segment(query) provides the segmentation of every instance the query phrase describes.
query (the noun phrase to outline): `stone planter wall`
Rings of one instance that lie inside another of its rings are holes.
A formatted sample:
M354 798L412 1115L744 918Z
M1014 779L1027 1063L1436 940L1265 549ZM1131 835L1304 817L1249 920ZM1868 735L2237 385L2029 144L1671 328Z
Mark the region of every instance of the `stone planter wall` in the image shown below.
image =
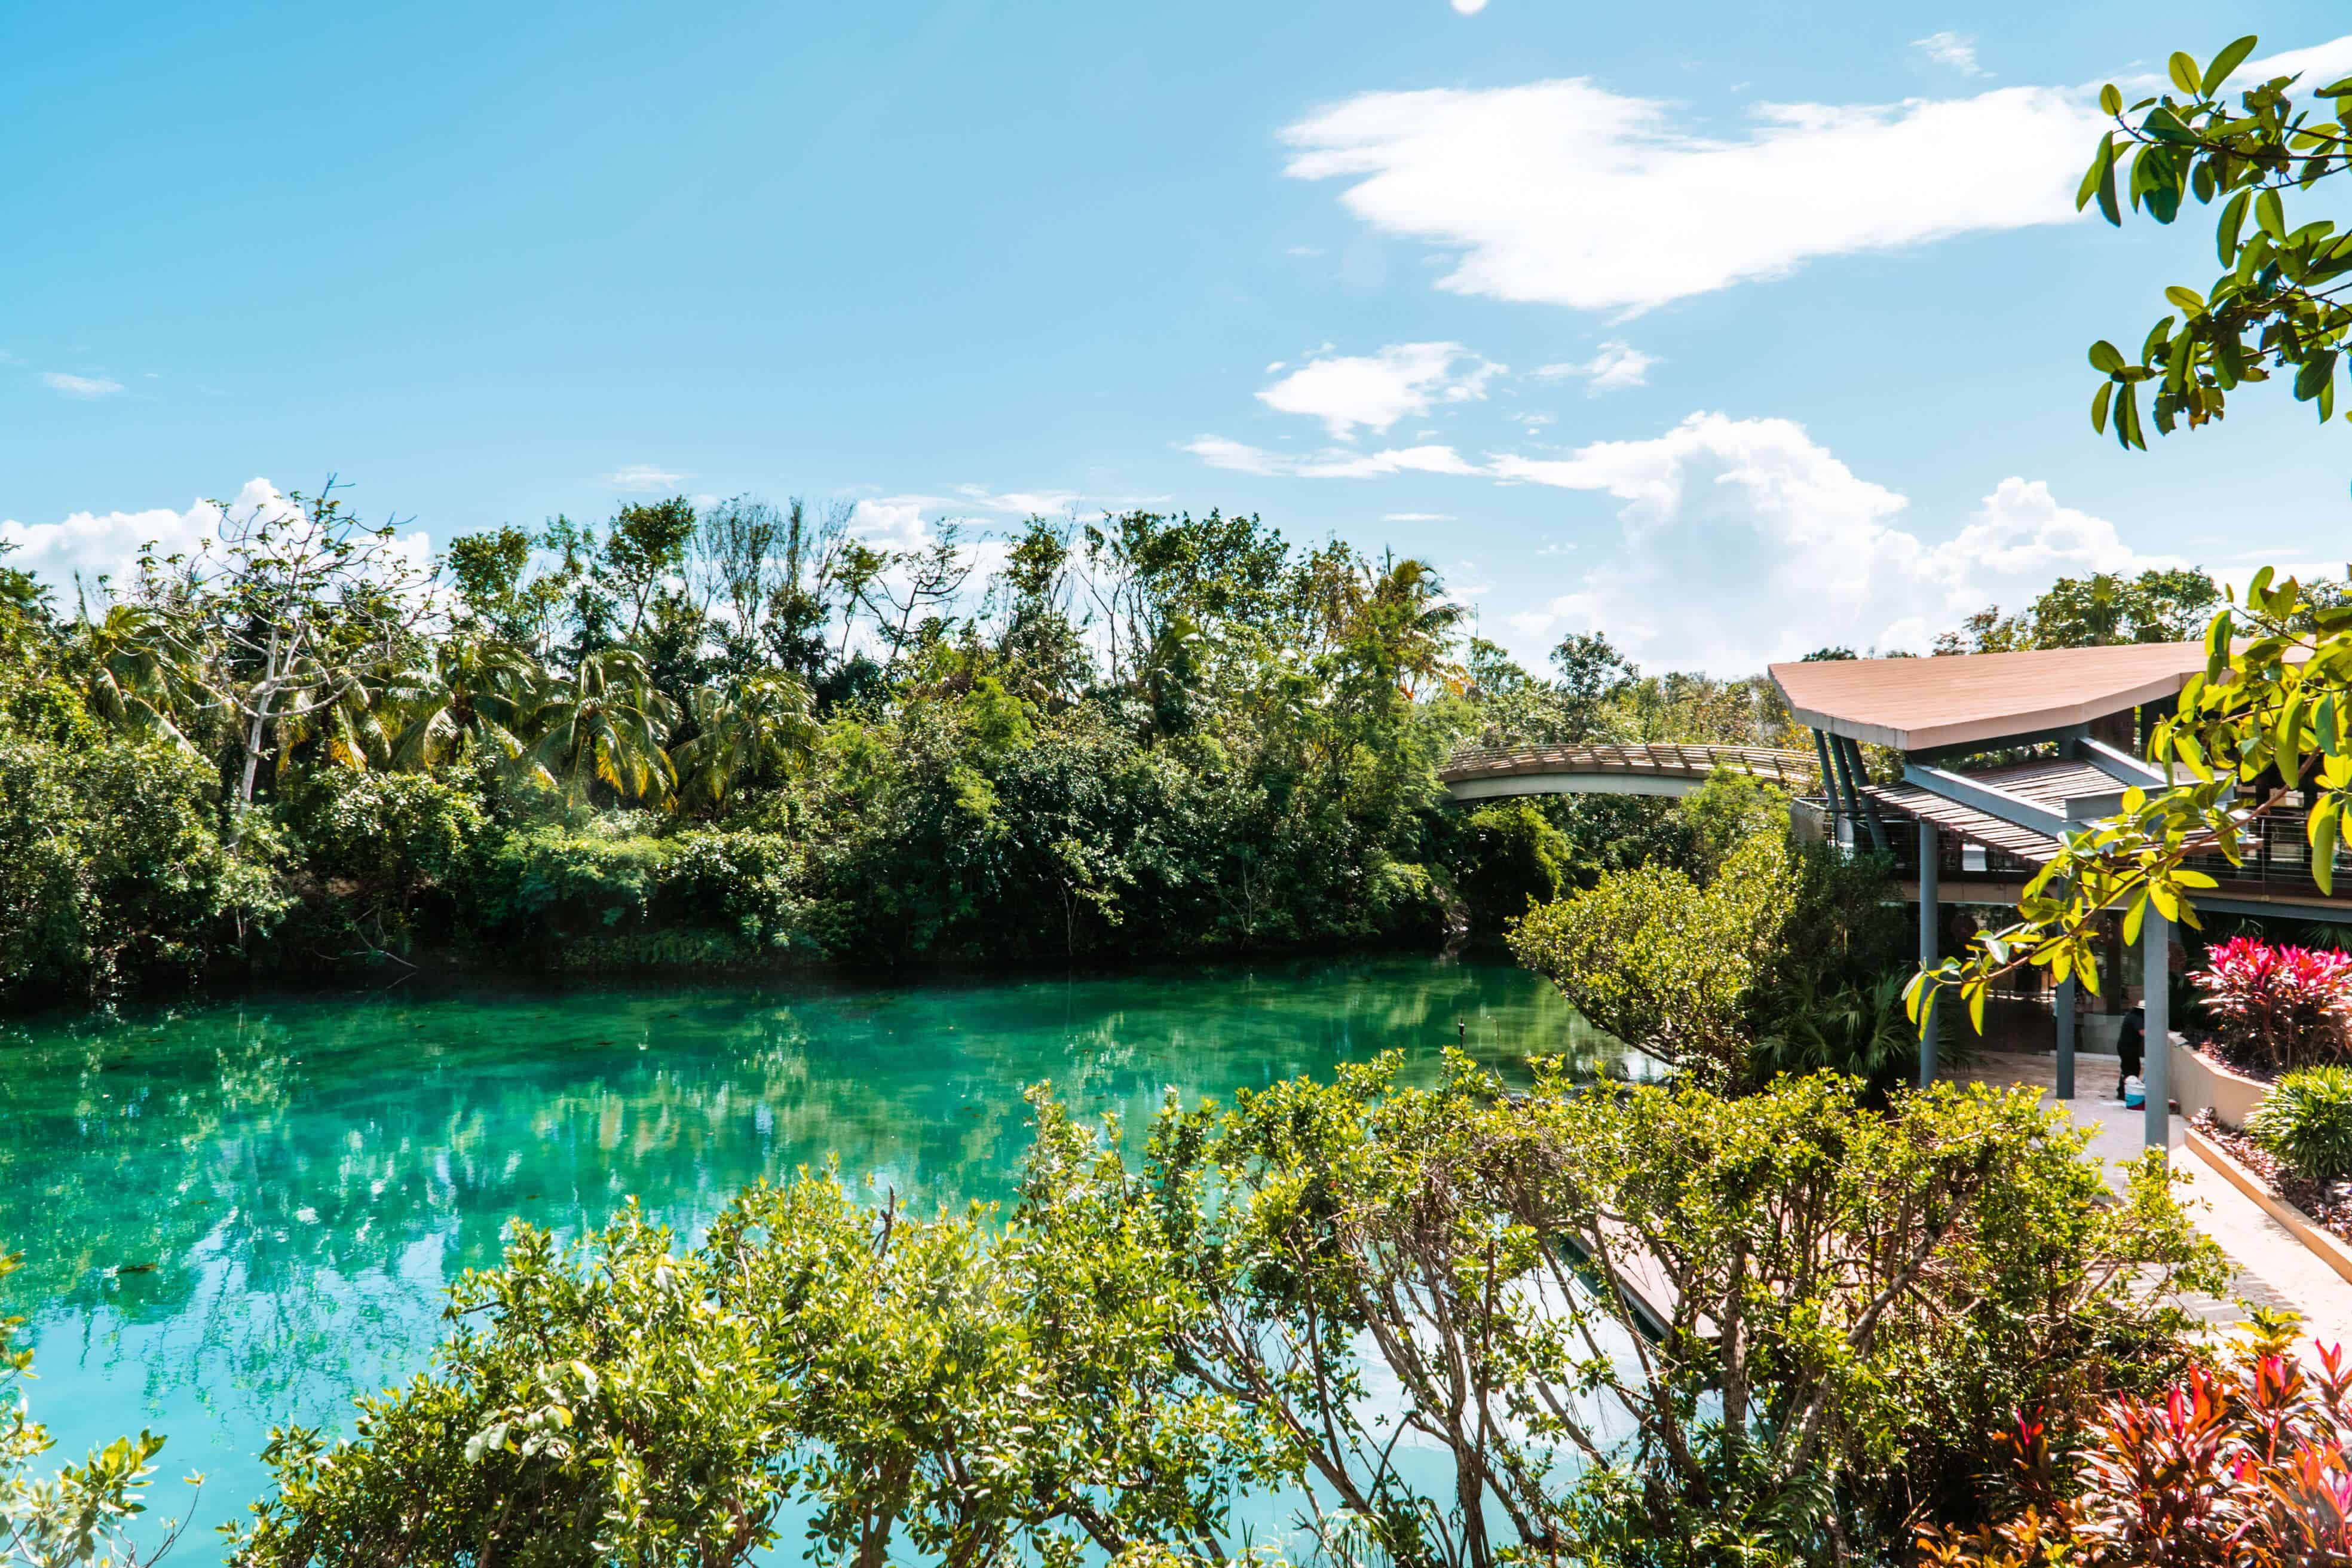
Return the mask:
M2268 1092L2271 1085L2252 1079L2211 1062L2182 1044L2176 1034L2169 1059L2171 1093L2183 1116L2192 1118L2200 1111L2210 1110L2219 1123L2232 1129L2242 1129L2252 1111Z

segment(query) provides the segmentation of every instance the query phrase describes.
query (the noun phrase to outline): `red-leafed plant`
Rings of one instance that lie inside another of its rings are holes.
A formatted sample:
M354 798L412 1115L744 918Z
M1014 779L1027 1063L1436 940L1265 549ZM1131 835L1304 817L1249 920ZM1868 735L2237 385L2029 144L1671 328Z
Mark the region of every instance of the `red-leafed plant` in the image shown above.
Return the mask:
M2209 951L2207 968L2192 975L2222 1047L2234 1063L2275 1072L2345 1059L2347 1022L2352 1022L2352 954L2268 944L2242 936L2217 945Z
M1921 1562L1943 1568L2106 1568L2154 1564L2170 1568L2285 1568L2291 1564L2352 1564L2352 1472L2345 1450L2352 1436L2352 1374L2338 1347L2314 1347L2316 1356L2300 1359L2291 1352L2291 1319L2263 1319L2231 1366L2218 1372L2199 1371L2155 1402L2126 1397L2112 1404L2073 1459L2055 1454L2043 1422L2022 1418L2005 1440L2016 1461L2015 1505L2001 1521L1969 1531L1929 1530L1920 1539Z

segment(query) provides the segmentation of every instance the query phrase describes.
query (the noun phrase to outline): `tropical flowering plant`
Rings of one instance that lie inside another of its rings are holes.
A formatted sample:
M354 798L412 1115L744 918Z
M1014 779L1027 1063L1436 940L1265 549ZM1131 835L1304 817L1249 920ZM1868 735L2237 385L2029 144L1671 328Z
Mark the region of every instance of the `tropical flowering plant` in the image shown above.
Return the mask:
M2120 1398L2110 1405L2083 1452L2069 1461L2042 1420L2022 1417L2005 1440L2013 1460L2016 1505L2004 1520L1969 1531L1928 1529L1920 1539L1920 1561L1942 1568L2106 1568L2155 1563L2181 1568L2284 1568L2285 1564L2352 1563L2352 1472L2345 1449L2352 1429L2352 1374L2338 1346L2315 1347L2308 1358L2292 1353L2293 1318L2261 1313L2232 1365L2216 1372L2200 1368L2158 1399Z
M2280 1073L2344 1056L2347 1024L2352 1022L2352 953L2270 944L2241 936L2210 949L2207 968L2191 974L2223 1047L2233 1062Z

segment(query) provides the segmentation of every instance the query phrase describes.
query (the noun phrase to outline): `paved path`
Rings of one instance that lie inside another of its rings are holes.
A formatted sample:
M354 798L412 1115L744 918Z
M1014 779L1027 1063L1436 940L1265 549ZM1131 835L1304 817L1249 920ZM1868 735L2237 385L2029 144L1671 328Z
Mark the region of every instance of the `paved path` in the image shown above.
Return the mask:
M2183 1144L2184 1119L2171 1117L2171 1161L2177 1193L2199 1226L2221 1245L2238 1269L2231 1289L2244 1304L2291 1308L2303 1315L2306 1334L2324 1342L2352 1344L2352 1286ZM2066 1108L2077 1122L2093 1126L2089 1153L2105 1163L2111 1182L2121 1184L2116 1167L2138 1157L2143 1146L2143 1112L2113 1098L2115 1058L2079 1057L2076 1100ZM2048 1095L2054 1088L2054 1060L2047 1054L1979 1053L1952 1076L1966 1080L2032 1085ZM2204 1315L2217 1323L2241 1320L2244 1312L2237 1303L2201 1303Z

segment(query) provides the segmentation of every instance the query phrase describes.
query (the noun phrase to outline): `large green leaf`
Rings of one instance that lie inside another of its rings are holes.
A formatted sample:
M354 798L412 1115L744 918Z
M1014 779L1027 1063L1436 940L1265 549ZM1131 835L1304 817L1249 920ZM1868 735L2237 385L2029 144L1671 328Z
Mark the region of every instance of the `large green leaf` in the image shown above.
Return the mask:
M2210 98L2227 79L2251 54L2257 46L2257 36L2248 35L2241 37L2225 47L2207 68L2200 79L2197 90L2201 97Z

